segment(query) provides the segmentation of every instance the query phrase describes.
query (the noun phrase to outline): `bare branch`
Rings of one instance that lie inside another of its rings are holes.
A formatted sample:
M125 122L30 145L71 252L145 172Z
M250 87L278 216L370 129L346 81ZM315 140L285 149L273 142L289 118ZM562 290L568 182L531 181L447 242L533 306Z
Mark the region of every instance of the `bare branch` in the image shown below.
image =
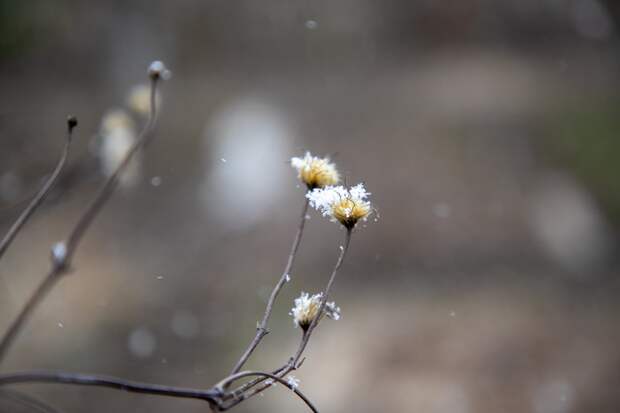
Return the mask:
M74 128L77 126L77 119L71 115L67 120L67 135L61 156L55 168L50 176L39 191L19 216L0 242L0 260L22 228L40 205L44 202L47 196L59 177L66 163L68 156Z
M212 403L217 403L218 391L212 389L206 390L176 387L163 385L130 381L124 379L107 376L62 372L27 371L23 372L4 374L0 374L0 386L13 384L28 383L57 383L87 386L103 387L130 392L180 398L198 399Z
M52 267L46 276L22 309L0 341L0 362L2 361L13 341L34 310L60 278L69 271L71 260L76 251L78 245L86 231L117 187L119 177L124 171L137 151L145 145L150 139L157 115L156 104L156 96L158 83L162 76L162 71L154 71L149 68L149 76L151 80L150 113L149 118L134 144L128 151L116 170L106 181L95 198L83 214L71 232L66 242L62 242L55 245L52 251Z
M305 201L297 230L285 268L279 280L270 295L263 318L257 327L256 335L248 347L234 367L230 374L233 375L241 370L243 366L260 342L264 336L268 334L267 325L269 319L272 311L274 303L280 291L289 278L302 236L305 225L307 212L309 204L309 200L305 198Z

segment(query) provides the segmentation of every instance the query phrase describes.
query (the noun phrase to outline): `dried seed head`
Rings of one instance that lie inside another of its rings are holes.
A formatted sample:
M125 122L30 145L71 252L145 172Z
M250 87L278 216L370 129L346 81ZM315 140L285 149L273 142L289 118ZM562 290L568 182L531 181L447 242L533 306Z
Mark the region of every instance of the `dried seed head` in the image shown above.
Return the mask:
M366 220L372 211L371 203L365 199L371 194L366 191L362 183L348 189L341 186L329 186L325 188L316 188L305 196L310 200L310 205L322 212L323 216L329 216L334 221L339 222L348 229L352 229L359 220Z
M315 294L311 296L308 293L302 292L300 296L293 301L295 305L292 309L290 313L293 317L294 325L300 327L305 331L307 330L318 313L321 303L322 293Z
M295 305L289 314L293 316L294 325L302 328L305 332L310 326L319 313L321 302L323 297L323 293L319 293L311 295L303 291L300 296L293 301ZM336 306L335 302L330 302L325 304L324 313L325 315L334 320L338 320L340 317L340 308Z
M140 84L132 87L127 97L127 104L130 109L136 113L142 116L149 116L151 109L151 90L150 86L145 84ZM159 108L161 101L160 95L156 93L156 103Z
M339 174L334 164L330 162L328 158L321 158L312 156L310 152L307 152L303 158L295 157L291 158L291 164L298 172L298 177L303 183L307 185L308 189L321 188L330 185L336 185L339 181Z

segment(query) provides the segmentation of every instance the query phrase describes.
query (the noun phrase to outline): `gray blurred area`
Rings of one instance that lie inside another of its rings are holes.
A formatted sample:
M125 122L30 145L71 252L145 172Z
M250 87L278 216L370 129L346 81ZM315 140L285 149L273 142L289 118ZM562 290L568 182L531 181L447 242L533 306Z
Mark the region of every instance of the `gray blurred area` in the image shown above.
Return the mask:
M251 338L270 291L283 268L304 198L288 159L306 152L331 155L349 184L365 182L379 213L358 229L332 295L344 313L340 321L324 321L311 341L303 367L294 374L321 412L512 413L620 412L620 361L618 231L620 223L619 4L612 0L541 0L235 1L161 0L89 2L46 0L0 1L0 13L0 231L5 231L52 169L62 148L65 116L75 114L80 121L68 168L52 193L0 262L0 332L4 330L48 268L49 246L64 238L103 180L101 120L111 109L124 107L131 87L146 82L145 69L154 58L164 60L174 75L162 88L162 110L156 136L137 162L135 180L119 189L88 233L75 258L74 269L47 298L16 342L0 371L46 368L105 374L181 386L208 387L227 374ZM323 289L345 232L312 211L294 271L275 308L271 331L247 366L265 371L280 365L295 350L300 334L287 314L298 293ZM204 403L58 385L25 385L18 387L66 412L205 412ZM236 412L302 412L306 408L281 386L239 406ZM27 412L13 402L0 398L0 412ZM132 113L136 128L143 121Z

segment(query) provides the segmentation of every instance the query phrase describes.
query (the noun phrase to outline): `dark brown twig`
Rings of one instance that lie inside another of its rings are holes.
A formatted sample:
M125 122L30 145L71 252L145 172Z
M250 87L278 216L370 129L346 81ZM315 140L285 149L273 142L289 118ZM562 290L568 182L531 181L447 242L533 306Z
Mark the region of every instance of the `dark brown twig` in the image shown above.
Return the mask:
M79 242L102 208L111 196L118 185L119 179L131 161L133 157L141 148L145 146L152 137L151 133L155 124L157 117L156 99L158 83L160 79L159 75L155 76L151 75L150 112L149 117L146 123L132 147L128 151L116 169L103 185L97 195L88 207L79 220L70 234L67 241L67 262L70 262Z
M134 144L129 150L115 171L105 182L97 195L72 230L66 242L59 243L54 247L52 257L52 267L46 276L22 309L0 341L0 363L2 361L12 343L34 310L61 277L68 272L72 258L83 235L117 187L119 178L129 164L134 154L148 142L157 116L156 99L157 87L161 74L157 73L149 73L151 78L150 115L148 120Z
M257 326L256 334L246 350L241 357L232 370L230 374L233 375L240 371L243 366L256 348L264 336L268 334L267 325L269 319L272 312L274 303L280 291L289 278L300 243L305 225L307 212L310 200L306 199L302 211L302 212L297 230L285 268L279 280L272 291L269 299L266 308L263 318Z
M212 403L217 403L218 391L212 389L206 390L176 387L147 383L136 382L114 377L84 374L63 372L29 371L5 374L0 374L0 386L4 385L26 383L58 383L88 386L105 387L130 392L172 397L198 399Z
M61 156L54 170L42 187L24 210L15 221L0 242L0 260L22 228L40 205L44 202L47 196L59 177L65 165L67 160L72 139L73 131L77 125L77 121L75 117L71 116L67 119L67 135Z

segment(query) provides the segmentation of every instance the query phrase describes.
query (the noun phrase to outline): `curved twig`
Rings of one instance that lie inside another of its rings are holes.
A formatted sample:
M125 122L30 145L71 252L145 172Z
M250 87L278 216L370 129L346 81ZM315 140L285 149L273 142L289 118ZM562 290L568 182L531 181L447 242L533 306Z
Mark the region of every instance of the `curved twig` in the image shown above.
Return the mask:
M4 374L0 374L0 386L13 384L28 383L57 383L90 386L103 387L130 392L180 398L185 398L198 399L212 403L216 403L219 392L212 389L206 390L167 386L163 385L131 381L114 377L64 372L29 371L23 372Z
M72 141L73 130L77 125L77 121L75 117L71 116L67 118L67 134L62 153L58 162L52 173L32 200L15 221L0 242L0 260L19 232L36 210L44 201L52 188L58 179L66 163L68 157L70 145Z
M233 382L245 377L259 376L276 381L287 387L303 400L306 404L313 412L318 413L317 409L306 396L293 385L284 380L283 378L273 374L259 371L243 371L230 376L219 382L214 388L221 390ZM227 410L236 405L236 403L229 406L222 406L219 408L223 411ZM267 385L271 386L272 384Z

